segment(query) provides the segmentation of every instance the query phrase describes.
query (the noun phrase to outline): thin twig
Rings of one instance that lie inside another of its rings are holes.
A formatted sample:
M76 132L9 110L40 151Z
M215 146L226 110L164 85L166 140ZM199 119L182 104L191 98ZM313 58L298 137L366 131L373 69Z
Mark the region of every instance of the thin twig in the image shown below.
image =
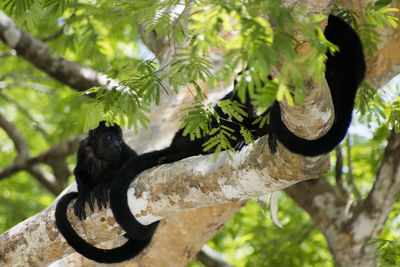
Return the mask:
M65 23L59 30L52 34L46 37L41 38L41 41L44 42L48 42L53 40L61 36L64 32L64 30L69 21L73 19L76 15L74 12L68 19L66 19Z
M44 42L48 42L53 40L59 37L63 34L64 30L64 27L63 27L56 32L48 36L41 38L41 41Z

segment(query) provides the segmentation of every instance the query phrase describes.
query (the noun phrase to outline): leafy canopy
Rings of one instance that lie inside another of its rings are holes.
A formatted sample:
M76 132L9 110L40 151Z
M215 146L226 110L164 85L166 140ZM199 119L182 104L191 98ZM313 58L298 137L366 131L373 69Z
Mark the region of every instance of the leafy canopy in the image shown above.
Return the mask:
M85 107L85 130L96 127L99 120L117 121L137 130L139 123L146 128L148 121L147 115L151 103L158 103L162 91L169 94L188 87L194 89L195 106L189 110L181 125L186 128L184 132L194 138L211 135L211 139L204 146L204 150L232 149L228 142L233 130L225 127L209 128L210 121L215 114L213 108L205 103L204 89L199 84L199 80L215 88L221 80L230 82L233 74L238 82L235 88L241 100L245 100L247 90L252 102L257 105L260 112L265 111L276 98L279 102L284 99L290 104L301 103L305 95L305 81L311 79L320 83L324 78L324 64L327 48L332 52L338 49L326 40L320 26L325 17L321 15L307 15L303 7L293 8L283 7L281 0L221 1L178 1L174 0L160 1L127 1L29 0L6 0L2 7L17 19L18 23L30 29L37 27L47 29L46 22L52 21L63 34L49 43L53 51L103 72L119 82L112 90L106 91L102 88L91 88L90 93L96 93L97 98ZM391 14L398 9L389 8L390 1L382 0L375 3L366 4L364 16L336 6L333 12L347 20L360 33L366 52L371 56L376 49L376 44L381 41L376 29L380 27L397 26L397 18ZM157 57L148 54L146 59L141 57L130 48L141 46L140 40L133 37L138 34L135 21L144 26L147 32L156 32L159 39L164 38L173 54L169 62L165 62L160 66ZM384 102L374 99L375 92L367 83L361 91L358 106L363 113L367 110L368 105L383 106ZM209 59L215 48L225 50L222 67L216 68ZM236 103L227 103L224 111L232 118L238 113L245 117L244 109ZM389 115L393 125L398 129L398 102L393 102L395 112ZM247 143L253 141L250 131L241 129ZM304 52L302 46L305 42L311 47ZM264 118L259 121L264 124L268 118ZM239 68L241 75L236 75Z

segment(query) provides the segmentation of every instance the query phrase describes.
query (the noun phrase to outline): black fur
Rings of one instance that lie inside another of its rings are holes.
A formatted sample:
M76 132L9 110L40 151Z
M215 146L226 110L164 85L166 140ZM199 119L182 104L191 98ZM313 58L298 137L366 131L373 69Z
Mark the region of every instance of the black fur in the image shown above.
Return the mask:
M324 32L326 39L338 46L340 50L333 55L328 52L327 56L325 76L330 90L334 107L335 119L331 129L323 136L314 140L305 140L295 135L287 129L281 118L281 111L278 101L270 108L270 121L271 133L269 136L269 142L270 148L273 153L276 151L276 138L291 152L307 156L316 156L330 152L342 141L346 134L351 121L354 103L358 87L363 79L366 69L365 61L361 42L356 32L344 21L336 16L330 15L328 19L328 24Z
M78 158L74 173L78 188L78 193L74 192L66 194L58 201L55 214L57 227L70 246L86 257L97 262L110 263L125 261L137 255L148 245L151 240L154 230L144 238L139 239L129 238L127 242L120 247L109 249L100 249L88 243L78 235L72 227L66 215L68 205L73 199L77 199L74 205L74 212L81 220L86 218L84 207L87 200L91 210L94 211L94 199L96 199L99 209L106 206L108 190L115 173L130 159L137 157L137 154L122 140L122 131L118 125L107 127L103 121L96 129L89 132L89 137L83 140L80 145L78 152Z

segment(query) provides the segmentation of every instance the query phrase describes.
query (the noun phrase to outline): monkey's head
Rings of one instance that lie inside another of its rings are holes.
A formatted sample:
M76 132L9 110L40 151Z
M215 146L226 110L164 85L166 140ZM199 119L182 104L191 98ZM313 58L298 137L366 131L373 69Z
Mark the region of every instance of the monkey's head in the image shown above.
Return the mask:
M114 161L119 159L121 154L123 141L122 136L122 130L115 122L113 126L107 127L105 121L101 121L96 129L89 131L88 143L93 149L94 156L98 159L109 161Z

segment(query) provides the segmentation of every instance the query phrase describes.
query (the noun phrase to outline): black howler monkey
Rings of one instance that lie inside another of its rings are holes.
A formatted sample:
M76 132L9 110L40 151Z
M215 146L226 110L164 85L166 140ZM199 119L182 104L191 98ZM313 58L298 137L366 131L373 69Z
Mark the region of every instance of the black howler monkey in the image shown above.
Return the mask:
M260 128L252 123L256 117L253 107L249 102L245 104L249 114L241 124L251 130L255 139L269 132L269 145L272 152L276 151L276 138L292 152L307 156L316 156L330 152L344 137L350 124L356 91L365 74L366 69L362 45L357 34L348 24L338 17L330 15L328 19L328 24L324 32L325 37L331 42L338 46L340 50L333 55L327 52L326 70L325 75L332 97L335 113L335 121L330 130L322 137L316 140L305 140L295 135L288 130L282 121L279 103L275 102L267 112L270 112L270 125ZM191 141L188 136L184 137L182 128L176 133L170 146L163 150L150 152L131 160L120 169L114 180L110 192L111 207L117 221L130 236L141 235L141 231L146 232L146 227L138 223L130 211L127 201L127 191L134 178L142 171L162 163L167 163L203 153L202 145L209 137L198 139ZM232 147L240 148L244 141L239 133L240 127L238 123L222 120L221 123L235 130L235 139L230 140ZM231 92L222 99L233 98L237 100L236 94ZM216 110L221 117L225 116L217 106Z
M77 164L74 170L75 177L78 187L78 192L72 192L65 195L58 201L55 214L57 227L71 247L86 257L98 262L109 263L119 262L130 259L140 253L150 242L154 229L144 238L139 239L131 238L122 246L110 250L97 248L88 243L78 235L72 227L66 215L69 202L76 198L74 205L74 212L81 220L86 218L85 209L85 203L87 200L92 211L94 210L94 199L97 199L98 208L106 207L106 202L108 198L108 189L110 188L112 179L117 170L126 162L130 159L138 156L123 140L121 128L117 125L106 127L105 122L100 122L100 125L95 129L90 131L88 137L80 142L77 159Z
M364 77L366 66L363 52L363 48L359 37L355 31L344 21L336 16L330 15L328 19L328 24L325 29L324 34L327 40L338 46L340 50L332 54L327 52L325 76L327 82L330 89L335 114L335 118L333 124L328 132L323 136L314 140L308 140L298 137L288 130L281 118L281 111L278 101L270 108L270 122L271 132L269 136L269 145L273 154L276 150L276 138L291 152L307 156L316 156L330 152L342 141L346 134L351 121L357 89Z

